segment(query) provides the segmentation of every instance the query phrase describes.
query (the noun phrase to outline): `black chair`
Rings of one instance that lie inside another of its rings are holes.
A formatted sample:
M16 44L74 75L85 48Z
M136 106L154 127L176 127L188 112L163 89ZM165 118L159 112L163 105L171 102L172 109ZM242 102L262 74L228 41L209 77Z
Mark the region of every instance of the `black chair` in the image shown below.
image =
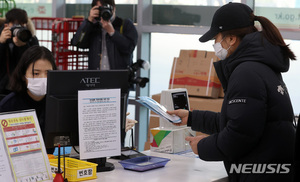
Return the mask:
M2 94L0 94L0 103L1 101L6 95Z

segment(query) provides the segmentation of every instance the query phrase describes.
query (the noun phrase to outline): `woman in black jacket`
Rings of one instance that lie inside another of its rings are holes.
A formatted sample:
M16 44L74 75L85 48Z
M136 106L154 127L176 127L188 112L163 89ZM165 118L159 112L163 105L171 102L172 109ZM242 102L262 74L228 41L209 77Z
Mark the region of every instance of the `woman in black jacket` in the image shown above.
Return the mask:
M230 181L262 181L266 182L283 181L292 181L295 134L295 128L293 124L293 110L287 89L280 73L288 71L289 67L289 60L295 60L295 55L285 43L279 31L269 20L264 17L254 15L252 10L247 5L239 3L229 3L218 9L214 15L210 30L200 38L200 43L215 39L214 49L216 54L221 60L214 64L215 68L224 90L225 95L221 113L195 110L191 112L184 110L169 111L170 114L175 114L181 117L182 125L186 124L194 130L210 134L210 136L187 137L193 150L202 159L208 161L223 161ZM262 27L262 31L258 31L253 22L258 21Z

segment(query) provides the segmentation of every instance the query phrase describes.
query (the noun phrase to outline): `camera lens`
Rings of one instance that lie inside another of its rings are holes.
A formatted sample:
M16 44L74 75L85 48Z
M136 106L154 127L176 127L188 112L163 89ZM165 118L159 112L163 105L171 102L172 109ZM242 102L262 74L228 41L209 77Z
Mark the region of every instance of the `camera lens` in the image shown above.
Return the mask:
M13 36L15 36L20 40L23 42L28 42L32 36L31 32L26 28L24 27L18 26L20 27L14 27L12 31Z
M99 9L99 21L100 19L101 18L106 21L109 21L113 14L112 11L112 7L108 5L106 6L100 6Z
M102 19L106 21L110 20L110 19L112 16L111 12L108 10L103 10L101 13L101 15Z
M148 78L141 77L137 77L135 78L134 78L133 82L140 86L140 87L144 88L146 85L147 82L148 84L149 80Z
M25 29L21 30L19 30L17 34L18 39L22 41L22 42L26 42L29 41L32 36L30 31Z

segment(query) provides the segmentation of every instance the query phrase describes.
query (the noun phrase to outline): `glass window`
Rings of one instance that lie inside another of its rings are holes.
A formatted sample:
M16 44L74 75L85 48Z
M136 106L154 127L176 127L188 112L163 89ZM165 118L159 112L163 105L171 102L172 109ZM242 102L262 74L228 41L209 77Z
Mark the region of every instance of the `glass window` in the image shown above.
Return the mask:
M205 26L209 26L211 23L211 18L217 9L221 6L230 2L241 2L241 0L206 0L201 1L197 0L188 0L190 1L182 0L152 0L153 7L152 22L153 24L172 25L185 25L198 26L200 25Z
M83 17L88 17L89 12L91 8L91 4L92 0L66 0L66 17L69 18L76 16ZM134 21L132 22L137 22L136 17L136 6L137 0L115 0L116 6L116 12L117 16L124 18L128 18L132 20Z
M291 8L300 7L300 1L298 0L290 0L286 1L280 0L255 0L255 6L258 7L269 7L286 8Z
M221 6L228 3L229 2L241 2L241 0L200 0L202 1L196 0L187 0L189 1L183 0L152 0L152 4L165 4L182 5L193 5L210 6Z
M14 0L16 4L21 3L36 3L34 4L43 3L52 3L52 0ZM14 1L12 0L6 0L9 2L10 1Z
M91 4L92 0L66 0L66 3L69 4ZM115 0L115 3L118 4L137 4L137 0Z
M300 1L298 0L291 0L287 1L277 0L256 0L255 3L255 14L257 15L266 17L272 21L278 28L283 29L292 29L299 30L300 20Z
M52 17L52 0L15 0L16 6L18 8L25 9L29 17ZM8 2L10 2L9 0ZM12 0L11 1L12 3Z
M138 0L115 0L115 3L118 4L137 4L138 2Z
M69 4L91 4L92 0L66 0L66 3Z

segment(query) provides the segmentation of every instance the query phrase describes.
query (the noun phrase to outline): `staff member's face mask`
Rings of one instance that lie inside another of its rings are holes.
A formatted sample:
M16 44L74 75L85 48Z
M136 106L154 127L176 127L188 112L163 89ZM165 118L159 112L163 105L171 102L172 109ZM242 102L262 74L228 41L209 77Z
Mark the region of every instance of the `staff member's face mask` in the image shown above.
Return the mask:
M40 59L33 64L32 62L27 69L25 77L26 77L26 82L28 90L28 94L33 98L36 100L40 100L41 99L46 95L47 87L47 74L48 70L53 70L51 63L48 60Z
M47 78L27 78L28 82L27 87L28 89L33 95L38 96L42 96L46 95L47 85Z

